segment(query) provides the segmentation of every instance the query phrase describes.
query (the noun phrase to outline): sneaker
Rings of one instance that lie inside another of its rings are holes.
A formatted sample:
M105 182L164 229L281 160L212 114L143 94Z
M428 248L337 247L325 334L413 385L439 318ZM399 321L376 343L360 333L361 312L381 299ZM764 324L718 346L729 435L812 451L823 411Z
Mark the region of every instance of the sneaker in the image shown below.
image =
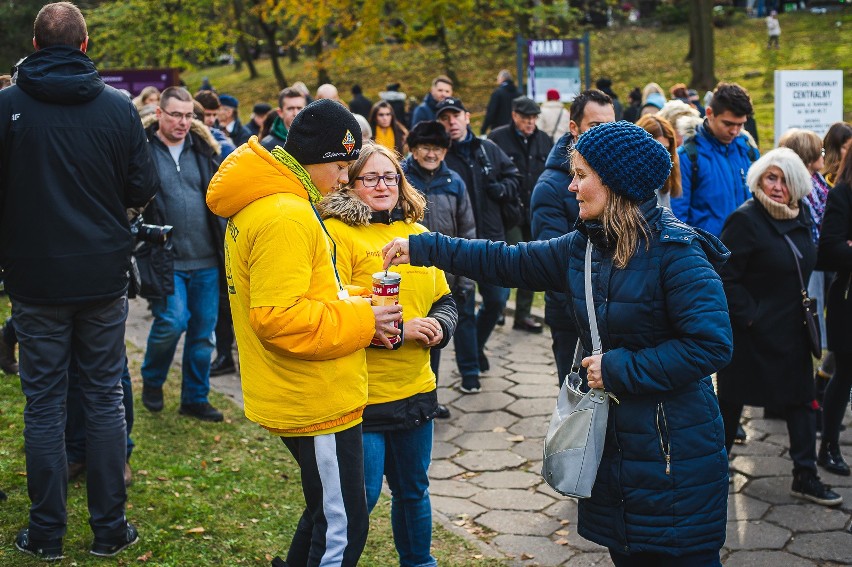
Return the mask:
M486 372L490 369L490 365L487 356L481 350L478 355L478 363L480 372Z
M113 540L100 540L96 537L89 552L93 555L100 557L112 557L129 547L133 545L139 541L139 537L137 529L131 523L127 522L125 533Z
M4 339L2 329L0 329L0 370L9 374L17 374L19 370L19 366L15 357L15 350L14 345L9 345Z
M734 438L734 444L745 444L747 437L746 433L743 428L741 424L738 424L736 432Z
M203 421L218 422L223 421L223 414L213 406L207 402L202 403L190 404L181 404L179 411L180 414L198 419Z
M821 482L816 472L809 470L805 470L795 474L790 492L792 496L826 506L836 506L842 503L843 499L840 495L833 491L831 487Z
M15 539L15 547L20 551L26 553L44 561L61 561L64 557L62 547L62 540L35 541L30 539L28 528L23 528L18 533Z
M148 386L143 384L142 398L142 402L145 408L152 412L161 412L164 406L163 399L163 391L161 387Z
M827 471L842 476L850 476L850 468L843 458L838 446L823 442L821 444L817 459L818 464Z
M438 404L434 417L440 419L447 419L451 417L451 413L448 407L442 404Z
M481 385L478 376L473 375L471 376L466 376L462 377L462 384L460 387L461 392L468 394L478 393L481 389Z
M218 376L236 373L235 365L232 356L220 355L211 363L210 372L210 376Z
M520 319L516 319L513 325L513 329L528 332L534 334L539 334L543 332L543 324L530 316Z

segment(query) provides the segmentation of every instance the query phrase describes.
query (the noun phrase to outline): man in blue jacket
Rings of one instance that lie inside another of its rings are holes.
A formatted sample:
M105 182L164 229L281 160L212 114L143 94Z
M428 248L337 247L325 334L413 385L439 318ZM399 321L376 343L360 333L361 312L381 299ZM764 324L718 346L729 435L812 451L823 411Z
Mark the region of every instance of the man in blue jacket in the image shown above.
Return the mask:
M430 92L426 94L421 104L416 107L412 113L410 124L412 129L418 122L436 119L436 108L438 104L446 98L453 96L453 83L451 79L444 75L440 75L432 81Z
M590 89L577 95L571 104L570 113L569 132L561 137L548 155L544 170L534 188L531 199L531 235L534 240L545 240L561 236L573 230L579 213L576 195L568 190L572 175L569 153L574 142L581 134L602 123L615 121L615 112L611 98L600 90ZM559 386L570 371L577 339L577 334L567 312L568 304L565 294L548 290L545 295L545 321L551 329L552 347L556 362Z
M742 130L753 110L748 92L742 87L734 83L719 83L714 91L712 101L706 109L706 116L703 124L698 127L694 136L686 139L678 151L680 162L683 192L681 197L672 199L672 210L679 219L690 225L701 228L716 236L720 234L725 220L733 211L749 198L746 176L752 162L759 158L759 153Z
M80 10L68 1L44 5L34 22L34 52L17 67L17 84L0 92L0 255L19 342L21 387L27 401L24 412L28 491L31 501L29 524L15 538L16 549L44 560L61 560L66 524L67 461L64 441L69 364L73 356L77 363L87 419L88 508L94 539L91 554L111 557L138 540L137 530L125 517L126 492L124 481L126 434L121 378L125 363L125 329L130 262L134 242L125 209L145 206L159 186L139 116L130 99L104 83L86 53L88 39L86 23Z

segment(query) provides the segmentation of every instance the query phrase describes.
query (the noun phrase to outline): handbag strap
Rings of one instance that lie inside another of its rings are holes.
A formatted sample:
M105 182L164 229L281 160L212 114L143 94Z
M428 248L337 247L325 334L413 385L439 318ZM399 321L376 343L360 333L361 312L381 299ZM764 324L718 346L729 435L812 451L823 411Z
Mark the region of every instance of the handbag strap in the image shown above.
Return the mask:
M799 278L803 296L807 297L807 289L804 282L799 260L803 256L799 250L787 234L784 234L783 236L791 250L796 264L797 272Z
M592 355L601 354L602 350L599 334L595 310L592 288L592 280L591 276L592 270L592 254L593 246L590 240L587 241L585 256L585 286L585 294L586 304L589 321L592 344L593 350Z

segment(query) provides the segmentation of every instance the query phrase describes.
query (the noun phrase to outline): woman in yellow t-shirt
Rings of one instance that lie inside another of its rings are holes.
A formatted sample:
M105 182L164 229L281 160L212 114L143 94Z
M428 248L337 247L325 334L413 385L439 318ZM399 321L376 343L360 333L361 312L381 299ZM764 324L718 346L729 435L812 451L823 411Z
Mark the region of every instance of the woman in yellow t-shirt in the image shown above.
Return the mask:
M401 565L433 566L437 564L430 553L432 516L428 490L434 417L437 411L436 381L430 365L430 349L446 346L455 328L458 314L443 272L433 267L417 267L404 265L397 271L401 276L399 300L403 308L403 344L397 350L367 348L368 402L363 415L364 466L368 507L371 511L380 496L383 475L392 491L392 527ZM426 232L426 228L416 222L423 217L425 198L406 181L393 150L371 142L362 147L361 156L349 168L350 185L324 198L319 208L336 248L336 265L342 283L371 288L373 274L382 271L382 246L391 239Z

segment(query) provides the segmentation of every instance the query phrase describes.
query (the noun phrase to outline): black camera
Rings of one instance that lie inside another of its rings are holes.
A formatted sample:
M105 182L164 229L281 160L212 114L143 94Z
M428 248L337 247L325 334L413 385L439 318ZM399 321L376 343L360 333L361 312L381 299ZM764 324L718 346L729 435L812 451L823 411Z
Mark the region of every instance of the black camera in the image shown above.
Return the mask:
M174 227L167 225L159 225L145 224L142 216L140 215L130 221L130 233L139 241L147 242L160 245L166 250L170 250L173 245L170 237Z

